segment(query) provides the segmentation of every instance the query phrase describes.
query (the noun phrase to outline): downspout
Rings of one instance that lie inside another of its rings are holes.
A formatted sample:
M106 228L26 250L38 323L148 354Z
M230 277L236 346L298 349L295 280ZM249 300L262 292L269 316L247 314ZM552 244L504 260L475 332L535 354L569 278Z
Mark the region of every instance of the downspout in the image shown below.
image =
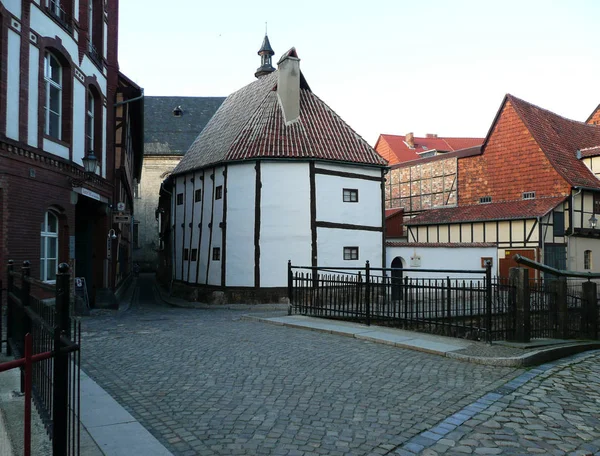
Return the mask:
M566 236L567 240L567 259L566 257L567 262L566 267L568 271L570 268L570 238L574 232L573 223L574 225L573 216L573 209L575 197L580 195L584 189L583 187L574 187L578 189L577 193L571 195L569 207L569 228Z
M144 89L142 88L140 88L141 92L141 95L137 97L130 99L121 101L114 104L114 108L116 108L122 105L126 104L143 99L144 97Z

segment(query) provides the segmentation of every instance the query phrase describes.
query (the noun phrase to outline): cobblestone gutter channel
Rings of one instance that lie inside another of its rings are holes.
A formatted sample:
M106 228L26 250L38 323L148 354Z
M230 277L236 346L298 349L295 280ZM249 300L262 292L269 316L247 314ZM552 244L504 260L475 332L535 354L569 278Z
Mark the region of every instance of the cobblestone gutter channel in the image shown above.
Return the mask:
M553 454L596 455L600 453L600 370L597 351L572 355L568 360L561 360L543 364L520 375L494 391L488 393L431 428L422 432L388 453L403 455L426 454L432 455L441 454ZM569 392L565 387L568 383Z

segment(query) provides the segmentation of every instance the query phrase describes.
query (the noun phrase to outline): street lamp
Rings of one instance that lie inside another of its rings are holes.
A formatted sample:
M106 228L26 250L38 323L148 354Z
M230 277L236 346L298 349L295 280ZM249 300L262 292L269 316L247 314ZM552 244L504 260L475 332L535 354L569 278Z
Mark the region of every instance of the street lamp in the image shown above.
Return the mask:
M110 240L116 240L117 238L117 237L116 233L114 229L110 229L107 235L107 238Z
M91 177L91 175L95 174L98 162L97 158L92 150L90 151L89 151L87 156L82 159L83 164L85 171L86 174Z
M590 227L591 229L595 229L597 225L598 220L597 219L594 215L593 213L589 220Z

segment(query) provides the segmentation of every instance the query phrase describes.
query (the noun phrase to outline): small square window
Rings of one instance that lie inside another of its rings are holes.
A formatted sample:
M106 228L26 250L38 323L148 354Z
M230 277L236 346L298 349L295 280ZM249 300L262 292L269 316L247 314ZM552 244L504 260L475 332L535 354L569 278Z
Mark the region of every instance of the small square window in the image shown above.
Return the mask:
M526 200L535 199L535 192L524 192L522 195L522 199Z
M481 266L482 268L486 268L489 264L489 266L493 266L493 258L491 257L481 257Z
M202 191L201 189L197 189L195 192L195 202L199 202L201 201L201 197Z
M191 252L191 261L197 261L197 255L198 249L192 249Z
M222 198L222 186L217 186L215 190L215 200L218 200Z
M189 250L190 249L186 248L184 250L184 261L188 261L189 259Z
M356 189L343 189L343 202L358 202L358 190Z
M485 197L481 197L480 196L479 203L483 204L487 203L491 203L492 201L492 197L490 196L483 196Z
M177 205L183 205L183 193L179 193L178 195L177 193Z
M359 248L357 247L344 247L344 260L358 260L359 258Z
M215 247L213 248L212 259L214 261L220 261L220 249L219 247Z

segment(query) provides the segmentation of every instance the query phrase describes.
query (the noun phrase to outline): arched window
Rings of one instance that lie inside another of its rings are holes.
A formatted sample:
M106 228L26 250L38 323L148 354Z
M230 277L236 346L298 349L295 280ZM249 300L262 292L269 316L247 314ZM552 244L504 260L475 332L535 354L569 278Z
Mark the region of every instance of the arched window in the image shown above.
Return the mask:
M592 259L592 251L590 250L586 250L584 253L584 269L588 270L593 268Z
M45 215L44 220L41 226L41 242L40 265L40 277L42 281L55 281L58 263L58 234L59 229L58 218L53 212L48 211Z
M94 136L95 124L94 120L95 116L95 99L92 91L88 89L87 94L87 102L86 125L86 153L88 153L95 150L94 143Z
M45 134L61 141L62 131L62 113L63 69L56 57L49 52L46 52L44 62L45 103L45 126L44 130Z

